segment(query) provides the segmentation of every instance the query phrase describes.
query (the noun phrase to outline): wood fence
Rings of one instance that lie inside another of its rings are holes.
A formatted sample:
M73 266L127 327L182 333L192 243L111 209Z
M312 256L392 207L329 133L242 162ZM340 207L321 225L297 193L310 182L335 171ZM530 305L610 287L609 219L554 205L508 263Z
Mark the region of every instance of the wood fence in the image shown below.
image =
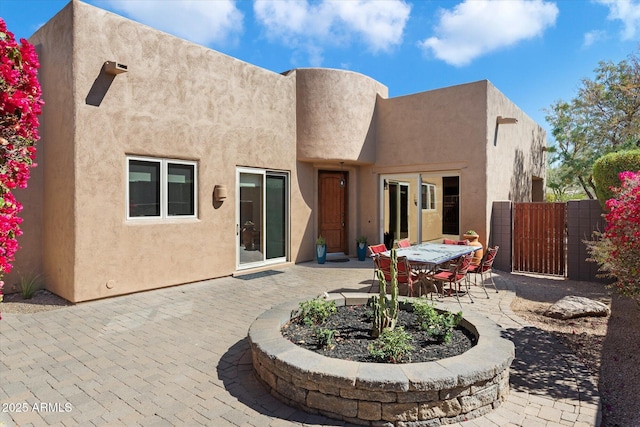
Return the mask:
M566 203L513 203L513 271L520 272L565 276L566 270Z

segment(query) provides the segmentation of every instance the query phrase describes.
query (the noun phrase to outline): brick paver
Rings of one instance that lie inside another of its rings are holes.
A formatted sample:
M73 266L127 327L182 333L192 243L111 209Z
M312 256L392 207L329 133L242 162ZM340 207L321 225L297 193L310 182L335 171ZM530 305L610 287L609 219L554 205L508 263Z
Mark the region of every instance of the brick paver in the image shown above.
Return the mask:
M251 276L247 279L228 277L203 282L79 304L51 311L27 315L4 314L0 327L0 426L27 425L128 425L155 426L184 425L240 426L297 426L349 425L288 407L269 395L253 375L250 350L246 335L253 320L265 310L284 301L311 298L325 291L367 291L370 287L372 264L352 259L345 263L306 263ZM511 392L506 402L489 414L454 426L594 426L599 424L599 398L596 386L583 367L553 338L517 317L510 309L516 286L507 273L498 273L495 279L500 292L487 299L480 288L473 289L474 304L462 299L463 310L475 310L499 323L516 346L516 355L511 372Z

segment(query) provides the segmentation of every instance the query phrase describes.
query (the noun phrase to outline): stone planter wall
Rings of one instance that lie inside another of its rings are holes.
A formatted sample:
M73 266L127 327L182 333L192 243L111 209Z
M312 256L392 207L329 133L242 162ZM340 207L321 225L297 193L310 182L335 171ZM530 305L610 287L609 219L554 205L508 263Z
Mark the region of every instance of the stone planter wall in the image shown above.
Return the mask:
M501 328L488 318L470 313L464 313L463 325L478 337L478 345L461 355L433 362L400 364L363 363L329 358L299 347L282 337L280 329L289 320L292 310L298 309L298 302L283 304L265 312L253 323L249 331L254 368L257 375L274 396L291 406L355 424L377 426L435 426L459 422L483 415L495 408L506 398L509 390L509 368L515 354L512 342L500 336ZM337 306L365 304L371 295L359 293L329 294ZM455 306L450 307L438 303L439 308L457 311Z

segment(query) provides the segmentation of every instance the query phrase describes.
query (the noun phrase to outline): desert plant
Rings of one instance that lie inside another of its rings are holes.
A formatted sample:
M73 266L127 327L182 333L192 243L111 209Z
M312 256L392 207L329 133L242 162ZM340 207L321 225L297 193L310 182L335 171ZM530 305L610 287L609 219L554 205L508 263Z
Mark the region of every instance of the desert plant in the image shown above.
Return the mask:
M640 237L640 170L636 173L627 171L619 174L621 185L612 189L616 198L610 199L605 203L610 212L604 215L607 223L604 233L594 232L594 240L585 242L590 256L589 261L597 262L604 277L614 278L613 288L622 295L633 298L640 303L640 248L638 244Z
M369 344L368 351L375 360L382 362L400 363L406 355L414 349L410 344L412 338L410 334L406 332L402 326L400 326L394 329L386 328L374 342Z
M420 329L426 331L428 335L434 338L440 342L449 343L453 334L453 330L459 323L462 318L462 311L455 314L447 311L440 312L423 297L412 302L413 311L417 317Z
M326 242L325 238L320 235L316 240L316 244L319 245L325 245L326 243Z
M322 328L318 328L315 330L315 334L318 339L318 344L322 347L326 347L330 349L334 347L334 338L338 330Z
M41 276L37 274L28 274L20 277L20 284L21 294L24 299L31 299L34 295L36 291L40 289L40 280Z
M364 243L366 244L368 240L367 236L360 236L356 238L357 243Z
M312 300L304 301L299 304L299 309L295 316L300 322L310 326L317 325L325 322L329 316L337 311L335 301L330 301L321 297L317 297Z
M394 329L397 322L399 308L398 297L399 293L398 289L397 272L397 258L396 249L391 249L391 287L390 291L391 297L389 300L386 295L387 283L383 272L378 270L379 287L380 289L379 295L371 297L371 303L374 312L373 325L371 335L375 338L380 336L384 329Z
M465 235L478 235L478 234L475 230L469 229L471 230L467 230L464 234Z

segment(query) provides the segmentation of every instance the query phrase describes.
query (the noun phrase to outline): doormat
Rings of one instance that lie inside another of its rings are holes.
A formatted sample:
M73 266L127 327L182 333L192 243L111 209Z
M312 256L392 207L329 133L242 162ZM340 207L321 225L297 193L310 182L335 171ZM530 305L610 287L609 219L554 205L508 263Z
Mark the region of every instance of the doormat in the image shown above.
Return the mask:
M283 271L270 270L266 270L264 271L242 275L234 276L234 278L244 280L249 280L271 276L279 274L284 273Z
M327 262L334 262L338 263L343 262L347 262L350 260L347 258L337 258L335 259L326 259Z

